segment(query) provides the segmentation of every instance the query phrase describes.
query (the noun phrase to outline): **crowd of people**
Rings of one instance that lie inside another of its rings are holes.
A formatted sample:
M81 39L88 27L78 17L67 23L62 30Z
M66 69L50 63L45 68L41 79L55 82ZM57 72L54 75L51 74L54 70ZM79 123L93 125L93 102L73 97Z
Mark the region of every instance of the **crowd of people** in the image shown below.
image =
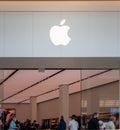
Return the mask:
M93 115L93 117L89 120L88 124L88 128L86 129L91 130L116 130L117 128L116 121L116 117L113 115L110 116L108 121L107 122L103 122L103 121L99 119L99 113L95 112Z
M99 117L99 113L95 112L91 118L87 121L84 127L83 128L81 121L81 117L79 120L75 114L74 113L71 117L71 119L67 125L66 121L64 120L64 116L61 116L58 126L54 128L49 128L52 130L81 130L85 129L83 130L113 130L117 129L115 122L116 124L116 117L112 115L110 116L109 121L105 122L100 119ZM9 112L6 108L2 113L0 117L0 130L41 130L46 128L43 128L43 127L39 125L39 124L35 119L32 123L30 119L27 119L23 122L18 121L16 118L16 116L14 112Z
M70 122L69 120L68 129L71 130L84 130L82 129L87 130L114 130L119 129L119 125L117 124L116 124L118 120L117 120L115 116L113 115L110 116L107 122L102 121L99 117L99 113L95 112L92 116L88 121L84 127L82 127L81 120L78 120L76 115L72 115ZM62 123L60 123L59 126L59 130L66 130L67 128L68 127L64 127L66 126L65 123L63 123L65 125L61 125ZM66 122L62 120L62 121L60 120L60 122L64 122ZM63 117L62 118L63 120Z

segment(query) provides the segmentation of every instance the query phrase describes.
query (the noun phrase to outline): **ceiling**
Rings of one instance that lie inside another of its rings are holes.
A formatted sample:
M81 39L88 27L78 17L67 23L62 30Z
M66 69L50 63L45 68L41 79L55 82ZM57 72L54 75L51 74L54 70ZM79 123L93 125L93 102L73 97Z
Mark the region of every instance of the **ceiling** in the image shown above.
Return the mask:
M120 0L0 0L0 11L32 11L120 11Z
M35 95L37 99L37 103L59 97L59 85L64 84L68 84L69 86L69 94L80 91L80 87L83 90L98 86L104 84L112 82L119 80L119 71L117 70L91 70L77 70L71 69L73 70L59 69L47 69L45 70L41 69L29 70L17 69L10 69L5 70L0 70L0 90L2 93L0 97L1 98L0 103L29 103L30 101L30 97ZM81 87L81 83L82 81L82 85Z

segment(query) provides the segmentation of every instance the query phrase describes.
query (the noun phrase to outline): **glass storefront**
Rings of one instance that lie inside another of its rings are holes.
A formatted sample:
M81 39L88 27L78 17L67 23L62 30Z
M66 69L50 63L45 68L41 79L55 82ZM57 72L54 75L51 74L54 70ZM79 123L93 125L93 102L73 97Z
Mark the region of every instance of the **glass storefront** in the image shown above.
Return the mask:
M69 108L67 112L69 112L69 117L74 114L78 117L80 128L86 129L88 124L88 122L92 116L93 112L98 112L99 114L99 120L103 121L104 123L108 122L110 116L114 115L116 118L115 126L116 124L116 129L119 129L119 110L120 103L119 105L120 95L120 81L119 83L120 78L120 74L119 70L114 70L110 69L106 70L105 69L99 70L82 70L75 69L71 70L65 70L61 71L57 70L51 71L52 70L47 70L43 73L41 73L35 70L19 70L14 77L9 78L3 85L2 83L3 79L8 79L9 75L10 75L15 71L11 71L8 73L3 73L2 69L1 71L1 90L0 98L5 100L3 104L2 104L4 108L15 108L16 112L17 119L23 121L28 117L30 117L30 101L29 97L34 93L34 95L36 95L38 109L37 111L38 117L37 117L39 122L42 122L46 128L50 128L52 126L48 122L52 121L58 125L60 113L59 98L59 92L60 88L58 87L62 84L66 84L68 86L69 94L69 103L64 100L62 101L68 103ZM45 78L41 80L39 78L40 75L43 75L47 72L53 76L49 76L49 78ZM7 91L9 90L9 92L13 92L13 96L11 96L7 99L8 95ZM17 92L18 90L16 90L17 94L15 96L13 89L14 87L14 90L19 88L19 93ZM24 76L24 81L19 81L20 77ZM21 115L21 110L23 110L22 112L26 114ZM29 84L30 86L25 89L24 87L28 86ZM28 94L28 98L26 97L26 93ZM33 83L33 76L34 78L34 84ZM28 84L25 85L26 81ZM29 75L32 73L32 76ZM11 84L12 82L12 86L10 86ZM19 85L21 85L20 89ZM32 86L30 84L34 85ZM68 94L67 91L66 94ZM30 79L31 76L31 81ZM3 90L4 87L4 92ZM48 110L49 107L49 112Z
M99 114L99 120L103 121L104 122L104 126L109 120L109 119L112 115L116 117L116 121L115 123L116 129L119 129L119 70L80 70L80 111L81 127L83 128L87 128L87 124L91 117L94 112L98 112Z

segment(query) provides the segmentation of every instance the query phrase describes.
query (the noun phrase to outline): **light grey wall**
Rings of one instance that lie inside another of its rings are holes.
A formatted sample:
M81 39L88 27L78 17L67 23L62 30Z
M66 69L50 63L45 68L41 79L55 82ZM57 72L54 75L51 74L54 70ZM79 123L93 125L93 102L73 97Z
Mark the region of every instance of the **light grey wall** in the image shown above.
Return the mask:
M119 35L120 27L120 12L118 11L114 12L110 11L109 12L105 11L99 11L95 12L95 11L91 12L87 11L83 12L79 11L75 12L69 11L71 12L16 12L12 12L7 11L3 12L0 12L0 57L119 57L120 55L120 39ZM49 36L49 31L52 26L57 25L59 26L60 21L65 18L66 20L65 26L66 25L70 26L69 35L71 37L71 41L68 46L54 46L51 42Z

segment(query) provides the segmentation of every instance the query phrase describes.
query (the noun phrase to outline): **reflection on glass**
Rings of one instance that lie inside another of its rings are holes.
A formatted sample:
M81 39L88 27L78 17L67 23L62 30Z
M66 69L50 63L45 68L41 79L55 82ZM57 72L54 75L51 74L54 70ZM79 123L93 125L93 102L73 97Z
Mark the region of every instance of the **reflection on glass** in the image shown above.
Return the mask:
M99 106L102 107L119 107L119 100L111 100L107 99L109 100L105 99L107 100L100 100L99 102Z
M119 123L117 123L119 119L119 81L119 71L117 70L81 70L80 73L81 78L80 94L80 98L81 106L80 104L81 118L82 122L84 122L82 125L83 128L87 128L87 124L89 120L94 112L98 112L100 113L100 117L99 117L103 122L107 122L108 121L111 114L115 116L116 116L117 121L116 122L116 126L117 130L119 127Z

